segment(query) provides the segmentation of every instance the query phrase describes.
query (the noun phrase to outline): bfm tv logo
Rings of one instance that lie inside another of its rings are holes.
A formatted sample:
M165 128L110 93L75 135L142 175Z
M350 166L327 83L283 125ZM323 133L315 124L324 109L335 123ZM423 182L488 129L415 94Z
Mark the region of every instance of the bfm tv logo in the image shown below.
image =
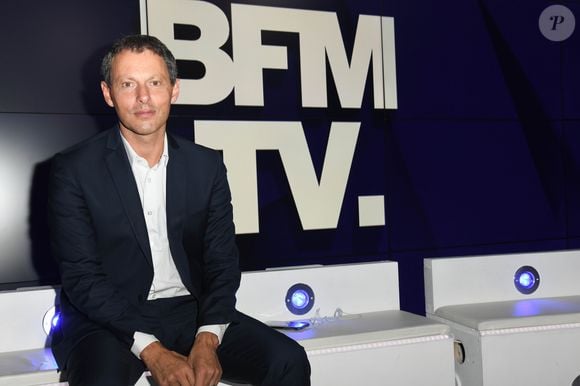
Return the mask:
M233 92L236 106L264 106L263 70L288 68L287 47L262 44L261 31L296 33L299 37L302 108L327 108L327 67L330 68L341 108L361 109L368 72L372 71L373 100L375 109L397 109L397 100L394 31L394 21L391 17L359 15L351 58L347 56L336 13L332 12L237 4L231 4L231 28L225 13L213 3L197 0L141 0L142 31L157 37L167 44L178 60L199 61L206 69L201 79L180 79L181 93L177 103L188 105L209 105L221 102ZM237 233L259 233L256 150L279 150L303 229L333 229L337 227L361 122L332 122L320 181L316 176L301 122L271 121L217 121L195 120L195 142L223 151L231 189ZM358 196L359 226L385 226L384 196ZM199 38L193 40L175 39L174 25L194 25L200 30ZM221 49L231 34L233 57Z

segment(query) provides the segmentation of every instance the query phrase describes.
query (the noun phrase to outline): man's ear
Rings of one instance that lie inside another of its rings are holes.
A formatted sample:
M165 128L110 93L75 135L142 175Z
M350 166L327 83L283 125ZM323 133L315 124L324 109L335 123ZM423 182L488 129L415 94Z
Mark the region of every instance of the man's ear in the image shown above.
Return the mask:
M109 86L108 85L105 81L101 81L101 88L104 100L110 107L114 107L114 103L111 97L110 90Z
M171 103L175 103L178 98L180 89L180 86L179 79L176 79L175 83L173 86L171 98Z

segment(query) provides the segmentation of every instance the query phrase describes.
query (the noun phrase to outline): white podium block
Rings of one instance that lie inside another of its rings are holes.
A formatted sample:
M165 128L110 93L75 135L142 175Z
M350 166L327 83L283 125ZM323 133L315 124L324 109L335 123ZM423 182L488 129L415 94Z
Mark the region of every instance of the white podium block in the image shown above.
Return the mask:
M271 321L305 320L311 322L311 327L298 331L283 330L286 334L300 343L306 350L312 369L312 386L390 385L407 386L427 385L432 386L451 386L454 382L453 355L453 340L449 334L449 327L420 316L399 310L398 275L397 262L385 262L373 263L311 267L286 270L252 272L244 273L238 296L238 309L267 323ZM305 284L313 290L314 305L309 311L301 315L293 314L287 306L288 289L297 284Z
M438 259L425 259L425 283L427 316L436 321L449 324L452 333L460 344L456 345L456 370L458 386L572 386L575 380L580 378L580 296L580 283L575 276L580 270L580 251L567 251ZM536 269L539 275L539 284L536 291L528 294L519 292L515 285L514 274L522 266L530 266Z
M286 334L300 343L305 349L311 363L313 386L393 385L402 386L452 386L454 382L453 341L447 325L423 317L399 310L398 273L397 263L384 261L376 263L308 267L243 273L237 297L239 310L264 322L299 320L308 321L311 326L299 331L283 330ZM0 321L0 385L57 385L60 379L51 353L47 346L47 336L42 329L44 316L57 300L57 291L51 288L41 288L28 291L11 291L0 293L0 306L9 311L13 318ZM301 299L309 304L297 316L289 307L289 289L297 284L312 292ZM144 374L136 385L142 386L149 385L151 380ZM221 386L236 385L223 380Z
M386 385L393 384L405 386L419 385L448 386L453 384L452 342L447 326L430 321L421 316L397 310L363 314L359 317L336 320L316 325L309 330L286 333L302 344L308 354L312 370L312 385ZM420 371L416 371L418 366L422 367Z

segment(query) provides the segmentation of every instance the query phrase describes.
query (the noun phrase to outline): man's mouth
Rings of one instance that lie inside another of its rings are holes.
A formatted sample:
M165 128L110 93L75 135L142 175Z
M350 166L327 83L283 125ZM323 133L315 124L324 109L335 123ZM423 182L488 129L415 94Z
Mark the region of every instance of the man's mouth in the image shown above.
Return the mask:
M147 110L141 110L135 111L135 115L141 118L147 118L153 116L155 112L154 110L149 109Z

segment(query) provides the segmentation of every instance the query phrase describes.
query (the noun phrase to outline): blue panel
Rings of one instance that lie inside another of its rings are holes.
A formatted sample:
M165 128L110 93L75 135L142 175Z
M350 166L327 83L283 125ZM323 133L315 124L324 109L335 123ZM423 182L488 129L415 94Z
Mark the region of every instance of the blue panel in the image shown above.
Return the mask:
M580 238L569 238L566 247L568 249L580 249Z
M392 234L391 238L393 250L448 247L475 244L515 242L565 237L561 181L562 171L557 142L544 143L545 151L536 153L529 141L523 127L517 122L502 122L406 121L394 123L394 139L398 158L389 183L390 199L388 208ZM559 128L537 127L539 131Z
M538 17L548 3L544 1L471 1L457 0L441 2L415 1L392 1L392 11L396 21L398 86L399 90L399 115L407 117L480 118L513 118L523 114L542 113L549 117L561 117L559 47L544 39L538 28Z
M541 13L554 2L542 0L520 0L507 2L499 0L488 0L480 2L482 15L490 41L494 48L494 54L501 69L501 74L515 107L517 115L521 120L531 116L552 119L562 119L561 97L562 93L562 76L561 55L562 49L568 42L562 43L554 42L544 37L539 28L539 21Z
M398 115L406 117L441 117L445 118L462 117L515 117L513 104L502 78L501 68L498 62L483 19L476 1L466 1L430 2L414 0L393 2L392 6L395 23L399 101Z
M576 26L575 32L571 35L569 39L561 43L562 48L561 52L562 62L562 77L560 80L563 91L563 119L580 119L580 48L580 3L569 1L570 2L562 2L574 13Z
M563 124L564 130L562 151L565 161L565 174L564 185L566 189L566 213L567 231L570 238L580 238L580 122L575 122L566 122ZM579 246L576 241L574 245Z

